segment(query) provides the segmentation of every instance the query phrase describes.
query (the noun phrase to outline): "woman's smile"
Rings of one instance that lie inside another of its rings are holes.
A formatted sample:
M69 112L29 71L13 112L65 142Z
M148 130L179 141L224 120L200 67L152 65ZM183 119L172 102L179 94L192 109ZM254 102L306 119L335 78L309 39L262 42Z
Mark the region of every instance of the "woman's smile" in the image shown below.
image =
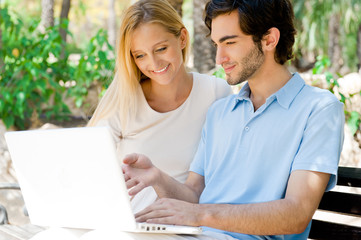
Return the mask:
M166 72L166 69L167 71L170 65L169 63L168 65L163 68L159 70L155 70L152 72L159 74Z

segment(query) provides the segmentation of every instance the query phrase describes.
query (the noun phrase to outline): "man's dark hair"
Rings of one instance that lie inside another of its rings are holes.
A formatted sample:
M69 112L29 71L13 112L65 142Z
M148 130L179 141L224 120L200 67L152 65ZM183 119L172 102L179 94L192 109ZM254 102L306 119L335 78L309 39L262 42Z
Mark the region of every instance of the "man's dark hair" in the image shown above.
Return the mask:
M238 10L240 28L244 34L252 36L253 40L258 47L261 47L260 43L263 37L267 34L269 29L273 27L277 28L280 32L280 38L276 48L275 59L279 64L283 64L288 60L293 58L293 53L292 48L294 44L296 31L294 25L294 14L292 6L289 0L211 0L206 4L205 11L205 23L209 30L211 31L212 20L220 15L229 14L235 10Z

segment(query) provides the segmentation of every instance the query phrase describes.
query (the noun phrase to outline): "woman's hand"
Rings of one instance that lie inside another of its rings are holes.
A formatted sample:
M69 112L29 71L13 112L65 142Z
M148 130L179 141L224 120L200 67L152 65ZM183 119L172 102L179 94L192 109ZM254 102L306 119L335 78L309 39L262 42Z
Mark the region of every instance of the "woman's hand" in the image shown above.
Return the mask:
M159 179L160 175L160 170L154 166L149 158L144 155L140 154L133 153L125 156L123 160L124 165L122 167L127 188L129 189L129 195L133 196L140 192L143 189L149 186L153 186L157 184L157 180Z

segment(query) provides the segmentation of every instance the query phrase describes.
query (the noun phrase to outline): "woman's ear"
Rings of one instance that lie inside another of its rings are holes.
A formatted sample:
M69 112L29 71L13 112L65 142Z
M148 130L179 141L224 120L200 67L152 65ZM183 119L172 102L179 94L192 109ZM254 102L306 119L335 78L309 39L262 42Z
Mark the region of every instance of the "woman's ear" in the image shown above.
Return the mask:
M187 32L186 28L182 28L180 33L181 49L184 49L186 46L187 42L188 30Z
M276 47L279 41L280 36L280 32L277 28L273 27L268 30L268 31L264 36L262 40L262 46L264 51L270 51L276 49Z

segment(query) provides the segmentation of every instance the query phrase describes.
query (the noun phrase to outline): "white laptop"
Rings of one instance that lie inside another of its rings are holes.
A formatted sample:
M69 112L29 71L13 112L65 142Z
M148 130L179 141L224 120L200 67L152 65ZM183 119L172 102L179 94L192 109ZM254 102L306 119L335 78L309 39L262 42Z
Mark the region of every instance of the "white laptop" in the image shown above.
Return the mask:
M30 219L32 224L43 226L88 229L116 229L124 231L137 232L171 233L184 234L201 234L201 228L195 227L136 223L131 207L122 171L120 165L120 161L117 157L113 139L107 127L85 127L83 128L71 128L44 130L36 130L8 132L5 136L13 163Z

